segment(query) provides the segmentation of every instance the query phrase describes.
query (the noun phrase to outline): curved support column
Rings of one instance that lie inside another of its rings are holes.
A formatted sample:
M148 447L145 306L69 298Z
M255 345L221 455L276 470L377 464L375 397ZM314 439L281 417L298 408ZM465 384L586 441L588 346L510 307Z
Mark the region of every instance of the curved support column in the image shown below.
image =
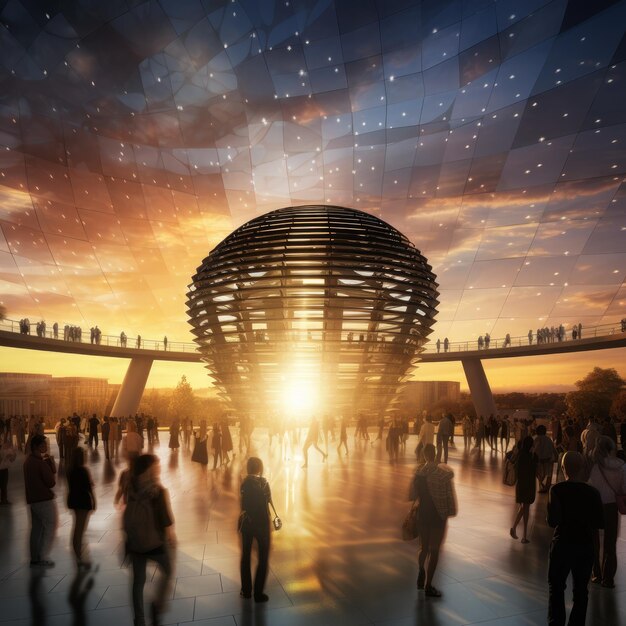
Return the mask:
M480 359L476 358L462 359L462 363L477 416L483 416L486 418L492 414L496 415L497 411L494 399L485 373Z
M120 417L136 414L154 359L144 356L132 358L111 412L111 416Z

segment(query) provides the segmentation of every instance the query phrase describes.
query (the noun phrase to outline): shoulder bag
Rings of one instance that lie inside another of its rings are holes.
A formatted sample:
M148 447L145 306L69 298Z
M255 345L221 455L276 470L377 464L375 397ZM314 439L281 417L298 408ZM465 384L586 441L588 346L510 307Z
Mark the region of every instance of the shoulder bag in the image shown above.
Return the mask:
M615 496L617 507L620 514L626 515L626 494L620 493L614 488L607 478L600 464L598 462L598 468L604 479L607 484L613 492Z

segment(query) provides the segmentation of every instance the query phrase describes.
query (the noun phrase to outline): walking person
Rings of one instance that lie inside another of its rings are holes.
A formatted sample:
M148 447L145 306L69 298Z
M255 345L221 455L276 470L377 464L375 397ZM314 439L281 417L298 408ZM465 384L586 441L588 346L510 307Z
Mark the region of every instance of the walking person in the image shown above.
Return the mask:
M90 448L94 442L95 444L95 448L98 449L98 426L100 425L100 421L94 413L89 420L88 427L89 437L88 444Z
M213 424L212 434L212 438L211 447L213 451L214 457L214 463L213 470L217 469L219 458L219 464L221 468L223 461L222 434L220 426L217 422Z
M93 491L93 483L88 469L84 466L85 458L85 452L83 447L78 447L73 450L72 468L67 477L68 489L67 505L74 515L74 522L72 534L72 546L78 567L90 568L91 564L88 559L85 559L83 539L91 512L97 508Z
M316 417L313 417L309 426L307 437L304 444L303 450L304 464L301 466L304 468L308 467L308 450L312 445L322 456L325 462L327 455L318 445L320 426L319 422Z
M150 604L151 622L153 626L160 625L173 573L173 562L171 551L176 543L173 524L174 520L171 510L168 491L160 483L160 466L158 458L154 455L144 454L135 459L131 467L131 473L126 492L126 506L123 517L123 525L126 536L126 550L131 559L133 575L132 586L132 595L135 626L146 626L143 595L146 578L146 566L148 560L154 561L161 573L156 585L154 598Z
M110 420L108 416L104 416L102 425L101 426L101 432L106 461L110 459L110 441L111 427Z
M601 584L604 588L614 588L615 584L614 579L617 568L617 551L616 546L619 533L619 513L617 505L617 494L626 494L626 466L623 461L616 456L616 445L610 437L600 436L597 441L593 455L593 464L589 479L589 484L596 488L600 494L603 508L604 520L604 529L602 546L600 542L599 530L594 530L594 538L595 556L594 560L592 582Z
M347 430L348 420L346 416L342 416L340 424L340 440L337 449L338 456L340 452L342 445L345 449L346 456L349 454L347 442Z
M516 532L519 523L523 520L523 534L521 543L528 544L528 526L530 506L535 500L536 492L537 459L532 450L534 442L531 436L527 436L518 444L519 450L515 463L517 478L516 487L516 502L519 506L514 521L513 525L510 529L510 536L514 539L518 539Z
M423 449L425 464L417 470L412 483L410 493L410 499L419 501L419 527L420 550L418 557L419 571L417 581L417 590L425 590L425 595L431 597L441 597L441 592L433 586L433 580L445 534L448 518L457 514L457 506L453 483L453 473L450 468L439 466L436 462L436 449L432 443L427 443Z
M572 626L585 625L588 597L588 587L594 559L594 547L593 536L603 525L603 507L600 495L596 489L582 482L586 459L579 452L569 451L564 454L562 461L562 470L566 480L552 486L549 493L547 511L547 522L554 532L550 549L548 578L549 584L548 626L566 626L566 617L564 593L568 576L572 572L573 604L568 623Z
M436 440L437 442L437 462L441 462L443 456L443 463L448 463L448 451L450 439L453 431L453 425L449 415L444 415L440 421L438 427Z
M253 596L256 603L266 603L270 598L264 592L268 569L270 542L270 523L269 506L272 502L270 487L266 479L262 476L264 466L260 458L250 457L247 462L247 475L240 487L241 505L241 512L238 524L238 529L241 534L242 546L240 565L241 586L240 597L247 599ZM251 570L251 553L254 540L256 540L258 553L257 566L253 585Z
M30 551L30 566L53 567L55 563L48 558L56 531L58 519L55 495L52 489L56 483L57 468L53 457L49 454L46 437L38 434L33 436L30 442L31 452L27 457L23 465L26 500L30 506L31 514Z

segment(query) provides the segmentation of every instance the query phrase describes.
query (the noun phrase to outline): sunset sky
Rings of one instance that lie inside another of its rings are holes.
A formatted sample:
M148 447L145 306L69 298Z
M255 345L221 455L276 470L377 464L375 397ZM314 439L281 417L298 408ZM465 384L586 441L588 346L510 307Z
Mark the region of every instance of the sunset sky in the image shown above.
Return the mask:
M626 314L626 50L623 44L624 4L589 6L584 16L571 14L567 2L518 2L514 14L502 2L462 11L459 3L432 3L428 9L411 2L357 7L338 2L263 3L272 10L262 11L253 3L193 3L193 11L154 0L129 9L125 3L76 3L76 9L47 14L34 3L2 16L0 119L0 299L8 318L95 326L109 335L190 341L185 295L196 269L214 246L244 222L279 207L307 204L338 204L375 214L405 234L427 258L439 281L440 305L432 340L475 341L480 334L523 336L541 326L617 324ZM489 362L484 365L494 389L568 389L594 365L617 367L626 377L624 349L596 353ZM126 367L124 361L0 349L0 370L101 376L120 383ZM201 365L155 364L148 386L173 386L184 372L196 387L206 387L209 381ZM459 364L421 366L416 378L465 380Z

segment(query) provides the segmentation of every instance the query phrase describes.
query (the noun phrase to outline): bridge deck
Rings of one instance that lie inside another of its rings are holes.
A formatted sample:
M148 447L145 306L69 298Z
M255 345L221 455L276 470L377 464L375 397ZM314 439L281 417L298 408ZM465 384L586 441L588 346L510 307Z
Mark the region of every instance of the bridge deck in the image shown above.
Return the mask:
M109 345L95 344L21 334L10 331L0 330L0 346L16 348L98 356L132 359L138 357L144 357L154 360L180 362L200 362L200 356L193 343L183 344L179 342L173 345L183 347L183 350L170 350L147 348L124 347ZM546 355L626 347L626 332L616 332L612 334L559 342L527 345L515 345L505 348L500 347L480 350L473 349L442 352L424 352L421 356L421 363L459 361L472 358L490 359Z

